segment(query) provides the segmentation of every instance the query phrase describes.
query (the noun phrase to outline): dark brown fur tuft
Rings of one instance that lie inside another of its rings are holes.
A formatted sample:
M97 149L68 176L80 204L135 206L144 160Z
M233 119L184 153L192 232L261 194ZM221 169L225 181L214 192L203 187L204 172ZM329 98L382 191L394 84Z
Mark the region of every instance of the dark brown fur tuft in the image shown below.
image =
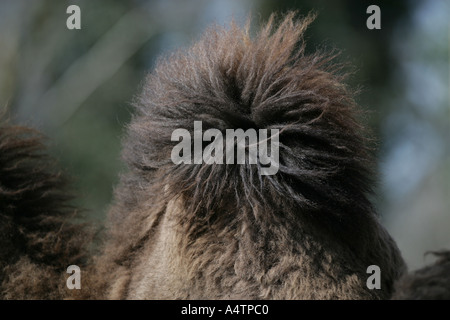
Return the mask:
M289 13L278 25L273 17L254 39L247 30L232 24L230 29L213 27L192 47L161 59L144 84L142 94L136 101L136 113L130 125L124 147L124 157L131 171L123 177L117 192L116 203L110 215L111 229L108 265L116 270L110 296L124 298L239 298L324 299L388 298L393 290L393 283L404 270L403 261L394 242L379 223L368 197L373 184L371 172L372 159L363 130L357 119L360 110L353 100L353 94L344 84L340 65L335 62L334 54L321 53L305 54L304 32L313 17L296 20L294 13ZM170 141L174 129L183 128L193 133L193 121L202 121L204 129L280 129L280 170L275 176L260 176L260 165L173 165L170 152L176 143ZM373 264L379 265L383 273L381 290L369 290L365 284L367 267Z
M62 174L54 170L55 163L46 155L41 136L31 129L9 125L3 122L0 126L0 283L0 299L62 299L66 294L66 269L70 264L85 265L87 258L87 245L92 238L83 226L74 224L71 219L76 217L77 213L69 204L70 197L67 191L67 182Z
M434 264L423 268L414 272L405 275L396 283L395 292L393 296L393 300L450 300L450 251L444 251L440 252L432 252L438 259Z
M169 195L188 198L188 222L197 219L211 220L221 206L221 198L243 206L248 204L255 208L271 207L280 202L280 197L285 198L300 211L324 221L352 228L357 226L356 221L374 212L366 196L373 186L370 170L372 164L367 141L356 118L360 110L353 100L352 94L343 83L344 75L338 74L342 66L334 62L334 55L325 53L305 54L304 32L313 16L296 23L291 12L277 27L272 18L255 39L251 39L247 29L241 30L235 24L228 30L213 27L194 47L161 60L144 85L143 92L136 104L137 113L130 127L128 140L125 144L125 157L130 166L144 176L153 171L163 171ZM260 165L172 165L170 154L175 143L170 141L172 132L178 128L185 128L192 132L195 120L203 122L203 129L216 128L225 133L225 129L280 129L280 170L275 176L260 176Z

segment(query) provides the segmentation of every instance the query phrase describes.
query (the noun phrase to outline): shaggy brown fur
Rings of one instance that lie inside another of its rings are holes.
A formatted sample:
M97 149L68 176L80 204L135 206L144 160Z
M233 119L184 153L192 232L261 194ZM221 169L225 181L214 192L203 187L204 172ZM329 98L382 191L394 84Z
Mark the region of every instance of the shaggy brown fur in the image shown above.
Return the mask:
M405 267L396 246L379 222L367 197L372 187L370 168L372 160L361 127L355 118L359 111L346 87L332 56L320 53L305 55L303 34L312 17L297 22L290 13L279 26L275 26L273 17L255 39L233 24L230 29L212 28L192 47L161 60L145 82L142 94L136 102L136 113L129 127L124 153L130 172L123 177L110 218L112 224L107 253L109 270L116 270L108 296L115 298L215 299L219 298L328 299L389 298L393 285ZM173 165L170 156L174 143L170 141L173 130L183 128L193 131L194 120L202 120L204 129L280 129L280 170L275 176L260 176L260 165ZM373 263L381 267L382 273L382 290L369 290L366 286L366 268Z
M443 252L433 252L439 258L433 265L425 267L412 273L404 275L398 282L395 287L395 291L393 299L398 300L450 300L450 251Z
M74 224L71 220L77 213L68 204L69 197L67 191L65 178L53 169L54 163L43 152L42 137L32 130L3 123L0 127L0 288L0 299L55 299L66 295L65 270L71 264L78 264L82 267L86 262L87 245L90 240L89 231L81 225Z
M368 197L372 188L371 158L364 132L356 119L359 111L332 55L323 53L305 54L304 32L313 17L297 21L291 12L277 27L273 17L255 38L233 24L230 29L212 28L192 47L161 60L143 86L143 93L136 102L136 112L129 127L123 154L130 171L121 178L114 205L109 215L104 251L84 273L80 298L147 299L375 299L390 298L394 282L404 270L404 263L394 242L380 224ZM261 165L174 165L171 160L171 133L178 128L186 128L192 133L195 120L203 121L203 129L280 129L280 169L275 176L260 176ZM367 266L377 264L382 270L381 290L369 290L366 285Z

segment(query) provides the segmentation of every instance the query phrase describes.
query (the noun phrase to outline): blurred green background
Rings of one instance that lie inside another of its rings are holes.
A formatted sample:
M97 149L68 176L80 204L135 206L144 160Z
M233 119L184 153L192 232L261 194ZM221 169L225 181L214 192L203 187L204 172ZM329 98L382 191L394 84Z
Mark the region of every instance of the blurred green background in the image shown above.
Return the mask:
M411 268L415 269L427 262L424 251L450 248L450 146L449 67L449 20L450 2L445 0L413 1L341 1L211 0L97 1L3 0L0 5L0 106L7 107L13 122L29 125L43 131L47 137L52 153L74 180L74 190L77 195L76 204L84 208L94 221L102 223L111 201L113 189L123 168L120 159L121 136L130 117L130 102L138 92L144 77L152 68L158 56L195 41L210 23L226 25L233 17L242 25L251 14L255 25L264 22L272 12L282 12L294 9L304 14L313 9L320 15L306 34L308 50L313 51L316 46L336 47L342 51L341 59L353 64L357 71L349 80L350 85L363 89L357 100L369 112L368 123L378 137L379 183L375 200L382 220L397 242ZM67 8L71 3L81 7L81 30L66 29ZM368 30L366 8L375 3L381 8L381 30Z

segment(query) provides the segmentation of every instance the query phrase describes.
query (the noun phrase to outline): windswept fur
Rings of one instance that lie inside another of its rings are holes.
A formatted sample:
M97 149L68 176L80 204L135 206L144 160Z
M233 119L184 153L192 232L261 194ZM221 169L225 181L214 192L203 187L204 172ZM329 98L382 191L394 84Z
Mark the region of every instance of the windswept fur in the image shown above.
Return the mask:
M124 156L130 171L124 176L117 191L116 204L110 215L112 225L107 266L117 270L109 296L117 298L217 299L221 298L330 299L389 298L394 280L402 273L404 266L397 247L378 221L368 197L373 185L371 170L372 161L365 135L357 119L359 110L343 81L333 55L319 52L311 55L305 53L304 32L313 17L297 21L292 12L277 26L274 15L255 38L234 24L228 29L213 27L192 47L161 59L144 84L141 96L136 101L136 113L130 125L124 147ZM260 165L174 165L171 160L171 133L178 128L186 128L192 133L195 120L202 121L203 129L280 129L280 169L275 176L260 176ZM373 264L380 266L382 273L382 290L369 290L366 285L367 267Z
M438 259L434 264L423 268L412 273L406 274L396 283L393 299L398 300L450 300L450 251L444 251L440 252L433 252L434 255L438 257Z
M305 53L304 32L313 17L297 20L291 12L278 24L274 15L256 37L251 37L247 28L241 29L233 23L229 29L213 27L192 47L161 59L143 85L142 93L136 101L136 112L128 128L123 154L129 170L122 176L109 217L103 254L95 258L91 266L84 269L82 289L76 292L79 298L146 299L379 299L391 297L394 282L404 270L403 261L394 242L380 224L368 197L372 190L371 155L365 133L358 120L359 109L332 54L318 52L310 55ZM194 121L202 121L203 129L280 129L280 167L277 175L261 176L259 164L175 165L171 160L171 134L175 129L184 128L192 132ZM79 257L81 242L76 241L72 252L71 239L55 252L46 245L39 259L36 244L52 235L73 239L74 227L60 223L66 212L64 193L59 190L60 179L39 169L38 174L17 185L15 190L44 181L51 180L42 187L47 200L29 212L16 208L1 215L9 223L5 228L21 237L6 248L13 254L5 254L7 269L20 270L19 257L53 271L76 262L69 257ZM366 287L367 269L371 264L381 267L381 290L371 290ZM13 168L17 161L19 173L24 175L21 165L22 154L18 150L12 157L1 155L2 167ZM13 283L21 277L3 272L10 297L14 297ZM32 222L13 220L26 214L36 217ZM29 204L18 192L15 205ZM57 288L57 278L51 280L49 288ZM53 219L37 219L42 214ZM7 135L7 146L14 139ZM30 152L23 155L28 162ZM50 292L45 297L58 295Z
M11 126L4 122L0 126L0 289L0 299L62 299L66 294L66 268L72 264L84 265L86 261L87 245L90 239L88 231L70 221L77 214L68 204L69 196L67 192L66 180L61 173L54 170L54 162L46 156L41 136L32 130L23 127Z

